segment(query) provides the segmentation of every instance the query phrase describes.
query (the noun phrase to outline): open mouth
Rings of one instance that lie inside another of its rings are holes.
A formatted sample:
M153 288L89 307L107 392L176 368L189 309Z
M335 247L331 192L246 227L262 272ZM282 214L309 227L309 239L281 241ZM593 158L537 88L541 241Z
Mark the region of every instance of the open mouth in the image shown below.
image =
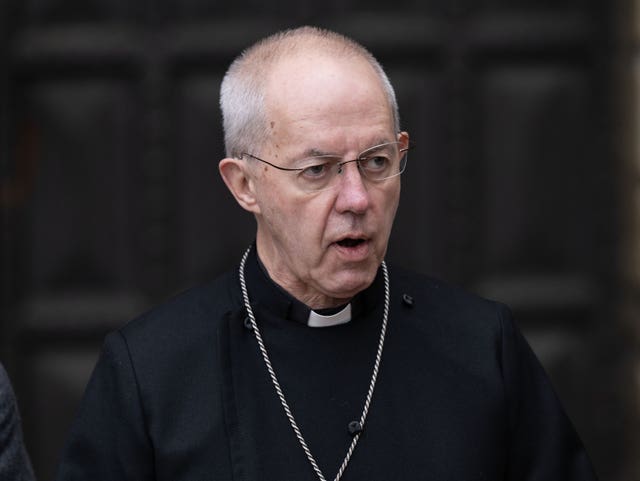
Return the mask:
M342 247L352 248L360 245L365 242L365 240L360 238L346 238L337 242L338 245Z

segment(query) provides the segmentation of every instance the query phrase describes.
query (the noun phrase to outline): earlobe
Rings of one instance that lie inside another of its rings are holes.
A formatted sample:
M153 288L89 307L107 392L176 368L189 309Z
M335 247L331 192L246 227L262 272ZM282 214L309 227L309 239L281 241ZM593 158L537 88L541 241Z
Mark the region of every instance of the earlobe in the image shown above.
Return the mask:
M219 162L219 171L224 182L240 206L244 209L255 214L260 214L260 209L254 191L254 183L252 178L247 170L247 165L242 159L226 158Z

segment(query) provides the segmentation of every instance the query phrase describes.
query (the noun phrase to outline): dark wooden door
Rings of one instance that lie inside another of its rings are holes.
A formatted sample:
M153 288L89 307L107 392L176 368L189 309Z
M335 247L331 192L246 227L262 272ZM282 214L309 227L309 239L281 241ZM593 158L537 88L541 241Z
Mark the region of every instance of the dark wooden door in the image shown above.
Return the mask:
M19 392L28 446L41 479L51 478L64 434L97 355L104 334L165 297L235 266L254 233L253 220L236 206L217 175L217 161L224 155L218 101L218 85L232 57L255 40L278 29L309 23L336 29L362 42L382 61L398 91L402 124L418 146L411 153L388 260L446 279L509 304L553 379L604 479L614 475L624 456L615 423L623 423L624 410L606 427L593 419L602 401L615 411L620 404L615 386L601 389L608 377L619 374L618 357L603 355L613 337L602 337L616 321L613 312L614 209L610 72L611 3L586 0L486 0L366 2L361 0L295 1L290 2L185 0L132 2L125 0L27 0L1 3L0 201L2 208L2 317L0 351Z

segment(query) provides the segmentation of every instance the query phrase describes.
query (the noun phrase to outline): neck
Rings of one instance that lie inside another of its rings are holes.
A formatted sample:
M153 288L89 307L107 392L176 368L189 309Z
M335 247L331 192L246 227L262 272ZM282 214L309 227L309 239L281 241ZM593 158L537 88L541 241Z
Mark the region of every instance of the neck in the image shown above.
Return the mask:
M268 277L285 292L310 308L315 311L326 309L330 309L343 306L350 302L351 297L341 298L331 297L312 289L300 282L286 282L290 276L284 275L274 267L276 263L270 262L271 257L263 254L263 251L258 245L257 252L258 263Z

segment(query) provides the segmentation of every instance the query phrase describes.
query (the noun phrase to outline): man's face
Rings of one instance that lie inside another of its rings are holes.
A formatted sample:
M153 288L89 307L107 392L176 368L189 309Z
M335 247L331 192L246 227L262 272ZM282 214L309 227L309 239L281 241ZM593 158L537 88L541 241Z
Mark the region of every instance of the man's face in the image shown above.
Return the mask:
M254 160L247 160L254 179L258 223L257 246L260 257L272 278L294 296L311 307L318 308L340 305L371 284L384 257L400 195L400 176L375 184L362 178L356 163L346 164L331 189L310 193L301 190L296 182L296 173L281 171ZM266 94L266 109L271 138L257 156L283 167L296 167L298 161L313 152L341 155L345 160L355 159L361 151L378 144L399 140L406 144L409 137L395 133L391 110L379 80L366 62L359 59L334 59L322 56L296 58L284 60L270 77Z

